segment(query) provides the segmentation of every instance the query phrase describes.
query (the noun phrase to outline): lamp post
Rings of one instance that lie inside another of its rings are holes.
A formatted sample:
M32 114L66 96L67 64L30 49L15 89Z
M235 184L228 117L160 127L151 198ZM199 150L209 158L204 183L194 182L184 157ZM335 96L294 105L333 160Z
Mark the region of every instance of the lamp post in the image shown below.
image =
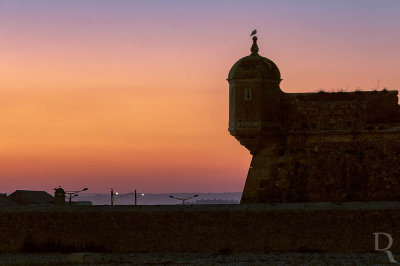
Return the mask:
M137 206L137 192L135 188L134 193L134 205ZM139 195L143 197L145 195L143 193L139 193Z
M83 188L82 190L76 191L65 191L65 194L68 195L69 203L70 207L72 203L72 198L75 197L79 196L78 195L78 193L85 191L89 190L87 189L89 188Z
M182 198L178 198L171 195L168 197L175 199L180 200L182 201L182 205L185 205L185 201L199 196L200 195L194 195L190 197Z
M114 204L114 195L118 195L120 193L116 192L114 193L113 189L112 187L110 192L111 196L111 206L115 205Z

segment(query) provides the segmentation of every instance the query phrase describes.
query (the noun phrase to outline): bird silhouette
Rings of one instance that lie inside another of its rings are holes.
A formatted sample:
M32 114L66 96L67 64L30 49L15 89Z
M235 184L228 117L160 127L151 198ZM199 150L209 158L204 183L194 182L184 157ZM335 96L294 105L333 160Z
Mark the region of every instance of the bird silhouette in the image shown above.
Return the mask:
M256 34L257 32L257 30L256 30L252 31L252 32L250 36L252 36Z

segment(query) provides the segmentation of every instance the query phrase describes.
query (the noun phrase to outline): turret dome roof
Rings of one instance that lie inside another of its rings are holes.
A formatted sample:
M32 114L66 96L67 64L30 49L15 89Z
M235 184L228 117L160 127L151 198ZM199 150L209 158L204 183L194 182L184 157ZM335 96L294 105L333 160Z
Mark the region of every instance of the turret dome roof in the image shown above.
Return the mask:
M278 68L274 62L267 58L263 57L258 54L257 38L255 35L253 38L253 44L251 48L252 53L248 56L244 57L239 60L234 64L229 72L227 80L229 81L233 80L244 79L263 79L268 80L273 83L280 83L281 79L280 72Z

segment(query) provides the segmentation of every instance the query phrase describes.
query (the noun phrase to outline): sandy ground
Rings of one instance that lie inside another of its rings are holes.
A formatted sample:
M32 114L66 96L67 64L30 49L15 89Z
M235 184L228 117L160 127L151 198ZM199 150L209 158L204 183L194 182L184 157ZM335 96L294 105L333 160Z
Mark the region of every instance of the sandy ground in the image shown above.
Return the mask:
M384 253L367 253L359 254L337 253L277 253L255 254L246 253L238 254L227 254L223 255L219 254L192 253L186 254L157 253L131 254L79 253L66 254L49 253L44 254L0 254L0 265L94 265L278 265L379 265L390 265L388 258ZM394 257L400 259L400 254Z

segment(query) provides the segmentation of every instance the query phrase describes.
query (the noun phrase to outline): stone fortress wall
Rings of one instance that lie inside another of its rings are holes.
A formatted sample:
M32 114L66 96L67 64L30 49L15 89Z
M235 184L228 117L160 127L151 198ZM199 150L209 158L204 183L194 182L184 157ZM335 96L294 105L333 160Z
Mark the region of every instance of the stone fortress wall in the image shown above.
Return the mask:
M280 88L281 76L278 67L270 59L258 55L257 37L253 37L253 44L250 55L242 58L235 63L228 74L229 90L229 131L253 156L242 197L241 203L292 202L400 200L400 107L398 103L397 91L365 91L328 93L324 92L312 93L285 93Z
M390 91L385 90L381 91L365 91L329 93L325 92L311 93L291 93L285 94L287 107L287 118L291 132L302 131L316 131L314 132L337 130L344 130L353 132L378 129L380 130L392 127L394 123L399 127L400 121L397 91Z
M283 126L275 137L269 135L260 138L260 144L252 159L243 196L242 203L261 202L272 202L337 201L349 201L400 200L400 108L397 104L397 91L381 91L375 92L297 94L287 94L283 96L289 99L282 108L285 118Z

